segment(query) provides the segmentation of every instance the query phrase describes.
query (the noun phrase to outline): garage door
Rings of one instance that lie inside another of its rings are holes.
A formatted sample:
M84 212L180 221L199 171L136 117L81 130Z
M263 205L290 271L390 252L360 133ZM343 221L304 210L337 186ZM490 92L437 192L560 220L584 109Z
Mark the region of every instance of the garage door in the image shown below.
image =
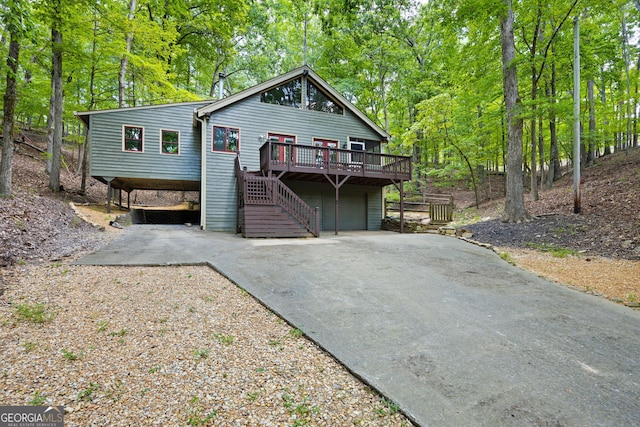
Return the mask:
M367 230L367 193L357 192L341 189L339 197L339 230ZM322 216L322 229L326 231L329 230L335 230L335 191L323 191Z

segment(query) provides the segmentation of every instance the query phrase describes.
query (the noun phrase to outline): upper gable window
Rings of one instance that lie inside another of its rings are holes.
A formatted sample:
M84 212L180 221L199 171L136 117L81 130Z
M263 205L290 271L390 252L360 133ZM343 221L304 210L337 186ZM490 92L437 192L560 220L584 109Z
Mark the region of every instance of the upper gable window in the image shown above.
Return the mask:
M179 148L180 136L179 131L161 129L161 153L164 154L179 155Z
M123 150L129 152L143 152L143 139L144 129L143 127L131 126L123 125Z
M261 96L261 102L298 108L301 108L302 104L302 78L296 78L298 79L291 80L262 93Z
M319 111L342 115L344 111L343 107L340 105L312 83L308 80L307 85L306 108L310 110Z
M239 148L240 136L240 130L236 128L217 126L213 126L213 138L212 151L233 152L237 152Z

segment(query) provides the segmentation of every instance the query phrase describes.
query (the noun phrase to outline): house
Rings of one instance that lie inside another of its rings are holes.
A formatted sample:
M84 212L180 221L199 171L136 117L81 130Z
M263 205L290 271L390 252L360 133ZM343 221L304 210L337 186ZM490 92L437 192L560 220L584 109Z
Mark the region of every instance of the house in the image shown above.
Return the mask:
M109 200L114 189L129 193L136 189L200 191L200 225L203 230L238 231L247 237L317 236L320 231L357 230L380 230L383 212L383 186L395 185L402 190L403 182L412 178L410 157L383 154L383 145L390 136L308 67L304 66L223 99L77 113L87 126L90 146L90 175L108 185Z

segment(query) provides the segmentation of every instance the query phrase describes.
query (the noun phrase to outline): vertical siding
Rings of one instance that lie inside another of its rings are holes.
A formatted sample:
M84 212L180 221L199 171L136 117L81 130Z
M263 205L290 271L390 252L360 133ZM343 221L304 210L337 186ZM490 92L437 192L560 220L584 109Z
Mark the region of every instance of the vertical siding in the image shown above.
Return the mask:
M368 207L367 230L381 230L383 211L383 187L378 187L376 188L371 188L368 194Z
M200 131L193 126L193 109L209 104L207 101L202 103L186 103L135 109L122 109L91 114L89 134L90 142L90 175L95 176L183 180L199 181L201 172ZM139 153L126 152L122 150L122 125L140 126L144 128L143 139L143 152ZM160 129L175 130L180 131L180 155L160 154Z

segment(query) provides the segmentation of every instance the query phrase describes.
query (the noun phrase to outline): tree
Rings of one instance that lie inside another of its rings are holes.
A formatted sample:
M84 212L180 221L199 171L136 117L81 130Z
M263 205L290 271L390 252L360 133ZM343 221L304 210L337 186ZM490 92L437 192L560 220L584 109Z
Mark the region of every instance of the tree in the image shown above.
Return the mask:
M52 97L53 109L53 136L51 156L51 169L49 179L49 188L54 191L60 191L60 172L62 152L63 124L63 117L62 60L62 34L60 26L61 24L61 11L62 5L60 0L53 0L51 4L52 10L51 40L52 42L52 83L53 93Z
M133 33L130 29L126 34L125 43L126 46L120 61L120 66L118 78L118 93L119 107L121 108L125 107L125 92L126 80L125 80L129 58L133 37ZM136 0L130 0L129 9L127 17L127 22L131 23L133 21L136 8Z
M25 15L27 6L20 0L13 0L8 2L4 16L5 24L9 31L10 37L9 50L7 58L7 69L5 93L3 98L4 104L2 158L0 162L0 195L10 195L12 191L12 165L14 133L15 108L17 101L17 78L19 62L20 43L24 30Z
M520 115L521 111L521 101L519 96L515 55L514 24L512 0L503 0L506 8L500 18L500 28L502 53L503 87L508 129L508 146L507 165L506 196L504 214L502 220L506 222L519 222L530 219L524 204L522 168L522 152L523 120Z

